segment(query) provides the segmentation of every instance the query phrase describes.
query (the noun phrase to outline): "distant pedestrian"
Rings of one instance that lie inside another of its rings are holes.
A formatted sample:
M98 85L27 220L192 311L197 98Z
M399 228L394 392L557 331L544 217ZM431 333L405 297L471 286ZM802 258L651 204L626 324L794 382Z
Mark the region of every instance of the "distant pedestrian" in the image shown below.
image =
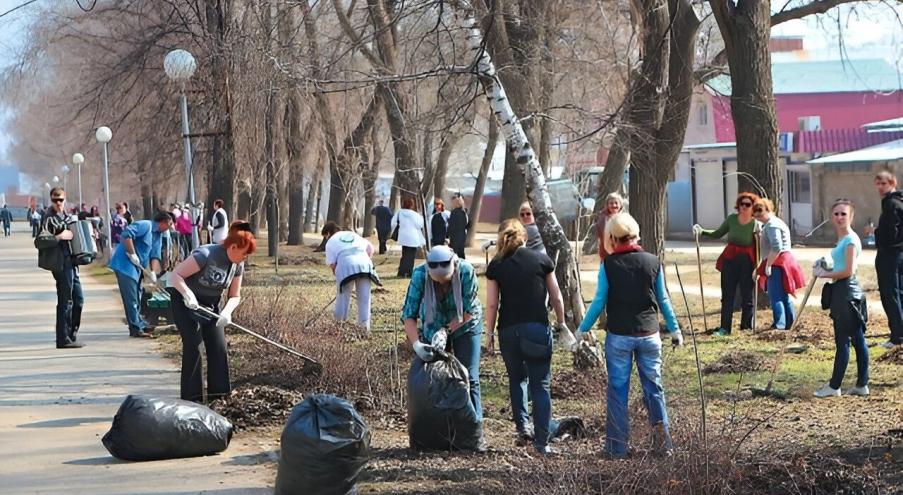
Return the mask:
M214 211L211 217L211 221L208 225L208 231L210 234L210 242L213 244L221 244L225 239L227 235L229 227L227 214L223 208L224 202L222 199L216 199L213 204Z
M150 278L147 282L156 283L156 273L161 272L161 261L162 233L170 229L174 220L170 212L157 212L152 220L140 220L126 227L121 235L121 243L112 255L109 266L115 273L117 279L128 325L130 337L152 338L152 328L140 315L140 309L143 291L141 285L145 277L145 269L151 269L147 274Z
M323 228L321 232L325 241L326 264L331 267L336 279L336 295L334 315L337 320L343 321L347 320L352 298L352 287L357 298L358 318L357 323L370 333L370 306L371 282L381 285L371 259L374 250L369 241L351 231L343 230L334 222L328 222Z
M129 205L127 202L123 201L122 204L125 209L125 212L123 216L126 219L127 225L131 225L134 221L132 213L130 210Z
M114 249L120 242L120 238L123 231L128 224L124 216L126 209L120 202L115 205L115 211L111 218L111 244Z
M56 285L57 294L56 317L56 348L79 348L83 345L77 341L77 334L79 329L84 301L84 295L80 281L78 266L72 262L70 242L73 238L73 233L67 229L67 216L64 211L66 194L63 188L55 187L50 192L52 206L48 208L43 221L42 229L56 237L57 245L49 248L57 250L58 261L52 272Z
M827 270L824 257L817 261L813 269L814 276L833 280L822 290L829 290L830 316L833 322L836 348L832 374L829 382L815 391L814 395L819 398L840 396L842 383L849 360L849 348L851 343L855 350L857 369L856 386L847 391L848 395L869 396L869 353L865 338L865 333L868 316L866 298L856 276L856 269L862 248L860 239L851 227L855 208L849 200L839 198L832 207L832 220L837 234L838 242L830 253L833 264L832 270Z
M797 289L805 286L805 278L791 250L791 233L786 223L775 214L773 202L766 198L760 198L754 205L753 211L756 220L763 223L760 243L762 260L757 270L759 290L767 290L773 313L773 329L785 330L791 327L795 318L793 305L789 299Z
M384 205L384 201L380 199L375 207L372 208L370 214L374 216L376 220L376 229L379 242L379 254L385 254L387 251L387 241L391 233L392 227L392 221L393 213L391 209Z
M520 207L519 214L520 221L523 225L527 234L526 247L529 249L541 252L541 253L546 254L546 250L539 230L535 222L535 218L533 214L532 208L529 203L525 201Z
M36 237L40 231L40 227L42 223L42 215L40 210L36 205L30 208L28 213L28 217L27 219L32 230L32 238Z
M448 224L450 212L446 211L444 201L440 198L435 198L433 205L434 211L430 219L430 246L444 245L447 243L448 235Z
M604 206L599 212L596 218L595 227L599 246L597 250L601 261L608 255L604 242L605 236L604 232L607 221L610 217L623 211L624 200L622 196L615 191L607 195Z
M1 220L3 225L4 235L7 237L11 235L11 222L13 221L12 214L5 203L0 211L0 222Z
M397 275L403 278L411 278L414 268L414 262L417 249L425 245L426 241L423 233L424 229L424 219L415 209L415 203L413 198L407 197L402 202L402 208L397 211L390 222L393 233L397 228L397 241L402 247L402 255L399 264Z
M186 260L190 257L193 233L193 226L190 209L190 205L186 204L181 209L180 214L177 218L175 227L180 236L180 256L181 260Z
M465 207L465 203L464 199L460 194L456 194L452 199L452 203L453 209L450 214L448 221L448 233L449 245L456 254L459 259L465 259L465 249L467 233L471 227L469 217Z
M875 265L882 305L887 317L891 335L888 341L880 345L885 348L903 345L903 192L897 190L897 177L891 172L886 170L877 174L874 180L875 186L881 198L881 212L878 225L874 232L877 249Z

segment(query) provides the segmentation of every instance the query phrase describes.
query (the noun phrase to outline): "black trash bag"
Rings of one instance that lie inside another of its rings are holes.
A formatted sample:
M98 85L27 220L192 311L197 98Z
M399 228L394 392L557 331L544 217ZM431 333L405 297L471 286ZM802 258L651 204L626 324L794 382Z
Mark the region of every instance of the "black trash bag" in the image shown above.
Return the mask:
M427 450L481 450L482 427L469 397L469 385L467 369L452 355L443 351L436 351L436 360L428 363L423 361L415 355L408 377L408 396L407 405L409 442L411 448Z
M281 435L281 451L275 489L275 495L344 495L357 493L355 485L358 477L370 458L370 431L364 420L349 402L331 395L317 394L308 397L294 408Z
M576 439L586 438L587 434L585 424L581 418L574 416L570 416L557 419L552 419L550 427L550 439L553 441L563 441L571 438Z
M207 407L193 402L176 399L129 395L121 405L114 418L111 428L102 439L103 446L116 458L132 461L142 461L194 457L214 454L224 451L229 445L233 432L233 425L224 417Z

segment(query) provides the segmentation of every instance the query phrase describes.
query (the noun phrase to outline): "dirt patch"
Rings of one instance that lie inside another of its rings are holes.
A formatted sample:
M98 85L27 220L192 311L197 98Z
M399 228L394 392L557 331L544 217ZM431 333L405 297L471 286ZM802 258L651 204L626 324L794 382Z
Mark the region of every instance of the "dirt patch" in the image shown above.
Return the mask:
M551 383L551 398L556 399L582 399L590 402L601 400L607 383L607 376L602 368L596 368L583 371L568 369L557 369Z
M875 359L876 362L888 363L893 364L899 365L903 365L903 346L898 345L883 354Z
M303 398L301 394L274 387L262 385L243 385L233 390L228 397L211 401L210 406L214 410L228 418L238 430L257 427L270 426L278 426L284 424L291 411Z
M705 366L703 369L703 374L726 373L737 373L759 371L765 369L765 360L760 354L748 351L739 350L741 351L732 351L723 355L716 361Z
M312 264L319 265L324 263L324 259L323 256L310 255L306 254L299 255L283 255L279 256L279 265L299 265Z

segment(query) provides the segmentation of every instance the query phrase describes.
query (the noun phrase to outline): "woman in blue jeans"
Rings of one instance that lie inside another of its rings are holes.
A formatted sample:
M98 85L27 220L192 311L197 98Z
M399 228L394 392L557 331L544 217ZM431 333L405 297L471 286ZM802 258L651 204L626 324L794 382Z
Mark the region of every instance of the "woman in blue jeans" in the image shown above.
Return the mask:
M791 250L791 231L784 221L774 214L774 203L766 198L761 198L755 202L753 210L755 219L762 223L760 247L763 259L757 269L757 277L759 289L767 291L773 313L773 323L771 328L785 330L791 327L795 318L794 307L789 298L798 289L805 286L805 278Z
M814 392L815 397L822 398L840 396L842 383L849 360L849 348L851 343L855 350L857 366L857 378L856 385L847 391L847 395L869 396L869 354L864 334L867 321L867 304L862 290L855 275L858 258L861 253L861 242L857 234L851 228L854 211L852 203L845 199L837 199L832 208L832 220L839 240L831 252L833 267L831 271L825 267L826 263L823 258L817 261L813 270L815 276L833 280L829 287L827 284L823 290L830 290L830 314L834 327L836 351L831 380Z
M552 352L552 333L550 328L546 303L547 297L553 305L559 327L564 326L563 300L554 273L554 263L546 254L525 247L528 237L525 227L516 218L503 221L499 229L497 243L497 254L487 268L487 308L488 350L493 355L495 348L494 329L498 318L500 350L508 374L511 405L519 441L532 441L539 454L549 455L557 453L548 446L551 419L550 372ZM527 387L533 402L533 428L529 428L527 408Z
M659 334L658 311L662 312L674 346L683 345L683 339L665 285L664 271L661 262L656 256L644 252L639 245L639 225L628 213L619 213L610 218L606 224L604 239L609 255L600 265L596 294L579 328L581 333L590 331L602 311L607 308L605 351L606 366L608 374L605 453L615 458L626 458L628 450L629 433L628 400L630 376L635 358L649 419L653 429L653 438L656 452L660 454L670 453L672 446L661 373L662 357L662 343Z

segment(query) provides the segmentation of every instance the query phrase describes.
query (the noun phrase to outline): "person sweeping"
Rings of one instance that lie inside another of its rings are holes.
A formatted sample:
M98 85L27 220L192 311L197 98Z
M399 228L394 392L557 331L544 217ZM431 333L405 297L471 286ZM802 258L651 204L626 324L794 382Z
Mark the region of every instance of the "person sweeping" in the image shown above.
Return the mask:
M739 286L742 304L740 330L752 329L753 307L753 272L755 264L754 233L756 221L753 217L753 205L760 199L756 194L744 192L738 195L735 205L736 213L730 214L717 229L708 230L696 223L693 227L693 232L697 239L701 236L717 239L727 235L728 243L716 262L716 268L721 274L721 307L720 326L715 330L714 335L727 336L731 334L735 292Z
M796 290L806 285L805 278L800 267L791 251L791 233L786 223L774 214L774 203L766 198L761 198L755 203L753 212L757 221L762 222L761 253L765 256L757 268L759 290L767 290L773 314L773 329L785 330L791 328L794 318L794 308L789 296L795 295Z
M370 242L354 232L343 230L334 222L328 222L321 231L325 242L326 263L331 267L336 279L336 294L334 314L335 319L343 321L347 319L351 302L353 288L357 298L358 318L357 323L370 333L370 311L371 282L381 285L372 261L373 247Z
M227 349L224 328L231 323L231 315L241 301L241 289L245 259L256 250L256 240L247 221L235 221L231 225L225 238L221 244L212 244L200 246L192 252L191 256L177 265L170 278L171 311L182 340L181 398L200 403L204 401L200 345L204 343L207 359L207 400L228 395L231 390L228 365ZM215 319L197 311L202 307L220 315ZM220 311L220 301L225 290L228 299Z

